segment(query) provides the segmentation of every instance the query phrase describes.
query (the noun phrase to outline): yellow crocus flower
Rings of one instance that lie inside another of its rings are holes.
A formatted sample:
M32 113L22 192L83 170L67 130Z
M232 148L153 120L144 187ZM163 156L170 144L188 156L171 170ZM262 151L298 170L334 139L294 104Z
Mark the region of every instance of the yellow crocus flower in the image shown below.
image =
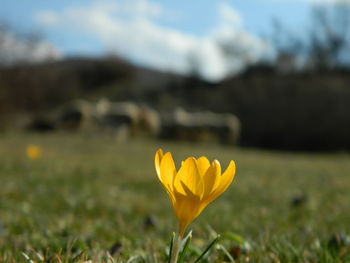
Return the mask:
M225 172L221 175L221 167L219 161L215 160L211 163L206 157L202 157L198 158L190 157L183 161L179 170L177 171L170 151L164 154L161 148L155 153L155 166L158 177L168 194L172 202L173 208L178 219L179 225L179 234L181 239L184 235L186 227L201 213L205 207L223 193L231 183L235 174L235 163L231 160Z
M41 157L42 152L41 148L35 145L28 145L26 149L27 157L31 160L35 160Z

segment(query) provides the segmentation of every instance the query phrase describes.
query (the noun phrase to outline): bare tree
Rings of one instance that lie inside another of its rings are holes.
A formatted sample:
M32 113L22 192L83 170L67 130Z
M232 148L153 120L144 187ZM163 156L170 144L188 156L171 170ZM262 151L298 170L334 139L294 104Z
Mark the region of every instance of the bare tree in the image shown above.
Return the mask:
M13 29L9 24L0 21L0 66L9 66L13 65L26 64L55 58L59 57L59 52L50 44L44 41L40 33L34 32L25 33L21 33Z
M309 43L308 47L309 55L309 61L314 68L319 69L333 69L343 67L350 67L350 59L349 55L350 41L350 5L346 4L336 4L332 7L318 6L312 10L312 23L309 35Z

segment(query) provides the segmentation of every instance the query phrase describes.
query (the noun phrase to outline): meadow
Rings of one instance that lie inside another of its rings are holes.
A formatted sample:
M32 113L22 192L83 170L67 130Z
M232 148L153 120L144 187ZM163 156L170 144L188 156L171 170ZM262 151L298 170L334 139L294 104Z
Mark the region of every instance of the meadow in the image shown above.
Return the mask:
M176 228L176 220L167 195L157 178L154 166L154 153L159 148L172 152L177 166L188 156L206 156L211 159L218 159L224 168L232 158L236 163L237 169L233 184L224 194L206 208L200 216L190 226L193 232L193 239L185 262L192 262L213 238L220 234L221 238L201 262L267 262L276 263L303 262L313 263L350 262L350 195L350 156L346 153L293 153L240 148L211 144L196 144L139 139L119 142L110 137L102 136L58 133L53 135L5 133L0 135L0 262L146 262L167 262L167 251L171 234ZM24 150L29 143L42 147L42 157L36 160L28 160Z

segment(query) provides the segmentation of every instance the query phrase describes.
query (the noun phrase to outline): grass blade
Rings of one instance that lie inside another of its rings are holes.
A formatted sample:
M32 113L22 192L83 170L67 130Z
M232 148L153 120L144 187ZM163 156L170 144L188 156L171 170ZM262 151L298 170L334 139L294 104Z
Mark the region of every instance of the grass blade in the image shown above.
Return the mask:
M26 259L28 263L34 263L26 253L22 252L21 253L25 259Z
M231 263L235 263L236 262L229 252L228 252L224 246L220 245L219 246L218 248L222 251L223 251L223 252L228 259L229 259Z
M140 255L134 255L136 256L132 256L131 259L130 257L126 263L130 263L136 260L137 259L143 257Z
M222 238L232 240L236 242L236 243L240 245L244 245L245 241L245 239L241 236L235 233L229 232L227 232L222 235Z
M173 232L171 238L169 247L168 262L169 263L170 263L171 259L172 252L173 248L173 244L175 239L175 232Z
M196 263L200 261L213 246L217 243L220 238L220 235L218 235L206 248L200 256L198 257L194 263Z
M188 250L189 245L192 239L192 234L190 234L193 232L190 232L190 233L187 237L186 236L185 243L181 252L179 256L178 263L183 263L185 258L185 256Z

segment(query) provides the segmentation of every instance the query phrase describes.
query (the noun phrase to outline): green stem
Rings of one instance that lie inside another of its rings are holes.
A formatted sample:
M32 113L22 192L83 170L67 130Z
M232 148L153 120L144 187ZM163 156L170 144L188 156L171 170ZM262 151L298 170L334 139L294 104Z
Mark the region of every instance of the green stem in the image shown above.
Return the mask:
M170 263L177 263L179 251L180 251L181 239L182 239L179 233L177 232L175 236L175 237L172 250L171 259Z

